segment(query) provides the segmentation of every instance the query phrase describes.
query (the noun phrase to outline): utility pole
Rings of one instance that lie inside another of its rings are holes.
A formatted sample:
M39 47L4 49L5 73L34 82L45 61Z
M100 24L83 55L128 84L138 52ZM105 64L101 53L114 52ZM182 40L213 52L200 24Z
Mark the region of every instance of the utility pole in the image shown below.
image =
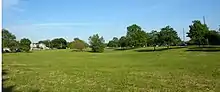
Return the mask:
M183 27L183 41L185 41L185 31Z
M206 24L205 17L206 16L203 16L203 20L204 24Z
M203 18L204 25L208 26L206 25L205 16L203 16L203 17ZM210 40L206 39L206 42L209 47L209 41Z

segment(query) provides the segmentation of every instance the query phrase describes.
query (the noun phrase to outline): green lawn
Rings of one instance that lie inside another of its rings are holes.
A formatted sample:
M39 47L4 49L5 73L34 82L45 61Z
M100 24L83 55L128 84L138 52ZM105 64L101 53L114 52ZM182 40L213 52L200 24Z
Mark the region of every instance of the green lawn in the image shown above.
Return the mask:
M11 92L12 91L37 92L75 92L79 91L106 92L106 91L113 92L117 91L122 92L166 92L220 92L220 51L190 51L186 48L165 50L152 52L144 49L154 49L152 48L141 48L142 51L134 50L115 51L108 49L103 53L77 52L71 52L71 50L59 50L37 51L30 53L17 53L3 54L3 74L4 90Z

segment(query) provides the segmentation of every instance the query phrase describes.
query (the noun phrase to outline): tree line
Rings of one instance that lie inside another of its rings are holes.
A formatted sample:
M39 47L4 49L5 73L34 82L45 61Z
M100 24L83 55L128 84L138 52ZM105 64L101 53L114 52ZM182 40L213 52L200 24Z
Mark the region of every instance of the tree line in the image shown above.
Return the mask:
M127 31L126 35L119 38L115 37L107 43L105 43L105 41L103 37L98 35L99 34L95 34L89 37L89 44L84 41L78 38L74 38L72 42L68 42L63 38L56 38L52 40L43 40L38 42L38 43L42 43L46 45L48 47L54 49L64 49L68 48L73 49L77 49L80 51L84 51L82 50L89 47L91 48L93 52L103 52L105 47L125 49L136 48L142 47L153 46L155 51L157 45L158 46L167 46L167 48L170 48L170 46L175 46L180 45L186 43L190 45L196 45L200 46L209 45L220 45L220 32L215 30L210 30L207 26L206 24L202 24L199 20L194 20L193 22L192 20L192 25L189 25L189 32L187 32L187 37L190 37L190 40L186 42L182 41L181 40L177 33L175 29L170 26L166 26L162 28L159 30L152 30L152 31L148 33L143 30L139 25L135 24L133 24L127 27ZM7 30L6 29L2 29L2 36L3 48L7 47L11 49L14 53L18 50L22 51L27 52L30 50L30 46L31 42L28 38L24 38L19 41L16 40L16 36L11 33Z

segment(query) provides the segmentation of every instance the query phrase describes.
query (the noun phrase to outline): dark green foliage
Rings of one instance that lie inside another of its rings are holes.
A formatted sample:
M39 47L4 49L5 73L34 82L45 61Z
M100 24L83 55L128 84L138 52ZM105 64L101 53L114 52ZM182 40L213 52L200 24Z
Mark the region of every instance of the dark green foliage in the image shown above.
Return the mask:
M14 40L16 39L15 35L14 35L7 30L6 29L2 29L2 38L3 40L7 39Z
M129 41L128 44L130 47L134 47L132 46L137 47L142 47L146 45L147 41L147 33L141 29L141 27L135 24L132 25L128 27L127 28L127 33L126 37Z
M12 52L17 52L17 50L18 50L20 46L19 47L19 42L15 40L14 40L10 41L10 43L8 45L10 48Z
M160 41L159 38L159 32L155 31L157 30L153 30L149 33L148 34L148 45L151 46L159 45L160 44L159 41Z
M212 31L208 31L206 35L207 40L208 38L209 45L220 45L220 33L214 30L210 30Z
M14 35L7 30L6 29L2 29L2 45L3 49L5 47L12 48L10 47L14 46L15 39L16 39L15 35Z
M160 38L159 40L160 34L160 33L155 30L153 30L149 33L148 34L148 45L155 47L154 48L155 51L156 49L156 45L159 45L160 43Z
M169 26L167 26L161 29L159 38L162 44L167 45L169 49L170 44L171 45L175 45L179 43L181 41L179 37L178 36L177 32L172 28Z
M192 22L193 24L189 26L190 29L188 33L187 32L188 36L189 37L190 37L192 41L196 44L200 46L201 45L203 45L207 44L207 38L206 37L208 36L206 36L209 30L207 26L208 25L202 24L199 20L195 20Z
M52 40L51 43L51 44L53 48L62 49L66 49L67 45L67 41L65 39L61 38L56 38Z
M119 39L116 37L112 37L114 38L110 41L109 42L107 45L109 47L118 47L119 45Z
M20 42L16 41L16 36L11 33L7 30L6 29L2 29L2 48L6 48L4 47L11 48L9 49L13 52L17 52L17 51L19 48L19 43Z
M121 48L129 47L128 46L128 42L129 42L127 38L124 36L122 36L119 40L119 44Z
M28 52L30 50L30 46L31 42L29 39L25 38L24 38L20 40L20 49L25 52Z
M94 35L89 37L90 48L91 47L92 48L92 52L103 52L105 47L104 38L103 37L99 37L99 35L97 34Z

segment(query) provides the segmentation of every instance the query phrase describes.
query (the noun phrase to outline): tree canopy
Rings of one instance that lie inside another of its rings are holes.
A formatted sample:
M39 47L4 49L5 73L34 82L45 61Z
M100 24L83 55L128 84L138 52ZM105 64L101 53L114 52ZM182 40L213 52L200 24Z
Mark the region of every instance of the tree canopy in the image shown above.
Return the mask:
M214 30L210 30L209 32L208 30L206 37L208 40L210 45L220 45L220 32Z
M198 45L203 45L207 43L206 36L209 30L206 24L202 24L199 20L195 20L191 22L194 23L188 27L190 28L190 29L188 33L187 32L188 35L186 36L190 37L193 42Z
M127 38L124 36L123 36L119 39L119 43L120 47L124 48L127 47L128 47L128 42L129 42Z
M52 40L51 43L52 47L54 48L61 49L65 49L67 46L67 41L63 38L56 38Z
M107 45L109 47L118 47L119 45L119 39L116 37L112 37L114 38L110 41L109 42Z
M81 51L87 47L87 43L84 41L78 38L74 38L74 41L73 41L69 43L69 47L72 49L77 49Z
M30 50L30 46L31 42L28 38L24 38L20 40L20 49L23 51L28 52Z
M162 44L166 44L169 48L170 45L175 45L179 42L181 41L179 37L178 36L177 32L171 27L169 26L167 26L163 28L162 27L160 33L159 38Z
M10 48L14 46L16 45L14 44L18 44L14 42L16 42L15 38L16 40L16 36L11 33L7 30L6 29L2 29L2 44L3 48L6 47Z
M141 27L135 24L132 25L128 27L127 26L127 31L126 38L129 40L128 45L131 47L141 47L146 45L147 41L147 33L141 29Z
M97 34L94 35L89 37L90 48L91 47L92 48L92 52L103 52L104 51L105 43L103 42L105 42L103 37L99 37L99 35Z

